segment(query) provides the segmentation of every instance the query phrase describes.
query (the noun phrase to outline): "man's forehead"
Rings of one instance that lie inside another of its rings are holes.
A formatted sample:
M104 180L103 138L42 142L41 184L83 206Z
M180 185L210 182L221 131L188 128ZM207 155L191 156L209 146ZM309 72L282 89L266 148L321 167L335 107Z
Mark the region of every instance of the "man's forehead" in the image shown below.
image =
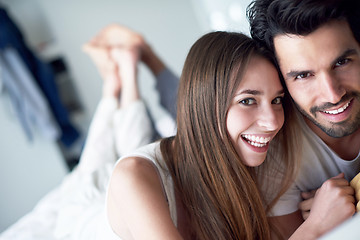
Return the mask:
M300 62L301 58L306 58L306 55L308 55L311 47L307 45L305 41L304 40L304 36L302 36L291 34L281 34L283 35L279 35L274 38L274 47L275 55L277 60L280 65L284 64L285 62L288 63L295 61L296 62Z
M330 64L332 61L340 56L349 49L359 49L359 45L345 21L336 21L324 25L312 33L305 36L290 34L279 34L274 37L274 46L275 54L280 65L287 65L292 62L298 63L304 60L303 64L306 64L306 60L310 65L319 62Z

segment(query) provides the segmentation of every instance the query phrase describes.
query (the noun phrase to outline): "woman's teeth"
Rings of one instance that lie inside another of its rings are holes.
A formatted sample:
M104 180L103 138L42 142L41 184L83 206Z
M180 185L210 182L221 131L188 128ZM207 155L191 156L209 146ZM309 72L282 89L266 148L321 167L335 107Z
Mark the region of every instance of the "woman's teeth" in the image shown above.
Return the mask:
M324 111L325 113L330 114L337 114L342 113L345 109L346 111L347 107L351 104L350 103L349 101L348 103L336 110L326 111Z
M271 139L271 137L262 137L251 135L242 135L242 136L247 142L253 146L258 147L263 147L267 145L267 144Z

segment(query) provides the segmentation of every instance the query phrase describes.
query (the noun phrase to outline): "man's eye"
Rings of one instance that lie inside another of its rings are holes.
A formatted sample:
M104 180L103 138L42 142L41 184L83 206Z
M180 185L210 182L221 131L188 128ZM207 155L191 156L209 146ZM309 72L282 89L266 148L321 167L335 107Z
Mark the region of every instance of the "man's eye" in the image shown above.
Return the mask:
M302 73L298 75L294 78L297 79L303 79L311 76L311 73Z
M277 97L272 101L272 104L282 104L283 102L283 97L281 96Z
M238 102L244 105L252 105L256 103L255 99L250 98L244 99Z
M341 59L343 60L339 60L335 65L335 67L341 66L346 64L351 60L347 59Z

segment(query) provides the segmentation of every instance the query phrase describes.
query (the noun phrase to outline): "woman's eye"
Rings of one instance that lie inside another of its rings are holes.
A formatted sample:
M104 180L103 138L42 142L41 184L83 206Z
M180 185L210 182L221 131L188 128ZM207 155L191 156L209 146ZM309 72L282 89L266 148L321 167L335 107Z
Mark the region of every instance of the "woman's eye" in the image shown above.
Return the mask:
M283 97L279 97L281 96L277 97L272 101L272 104L282 104L283 102Z
M256 103L255 99L249 98L245 99L244 99L239 102L240 103L244 105L252 105Z

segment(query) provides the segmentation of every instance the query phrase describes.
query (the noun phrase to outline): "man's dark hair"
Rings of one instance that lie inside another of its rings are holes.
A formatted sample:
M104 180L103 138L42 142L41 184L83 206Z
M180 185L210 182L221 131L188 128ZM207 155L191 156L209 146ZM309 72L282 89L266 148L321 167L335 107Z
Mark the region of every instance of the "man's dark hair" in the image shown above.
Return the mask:
M274 51L273 40L274 37L279 34L292 34L304 36L311 33L317 29L322 25L332 20L346 20L350 27L356 40L360 43L360 0L255 0L247 7L247 15L250 25L250 31L251 35L254 39L262 44L264 44L272 51Z

